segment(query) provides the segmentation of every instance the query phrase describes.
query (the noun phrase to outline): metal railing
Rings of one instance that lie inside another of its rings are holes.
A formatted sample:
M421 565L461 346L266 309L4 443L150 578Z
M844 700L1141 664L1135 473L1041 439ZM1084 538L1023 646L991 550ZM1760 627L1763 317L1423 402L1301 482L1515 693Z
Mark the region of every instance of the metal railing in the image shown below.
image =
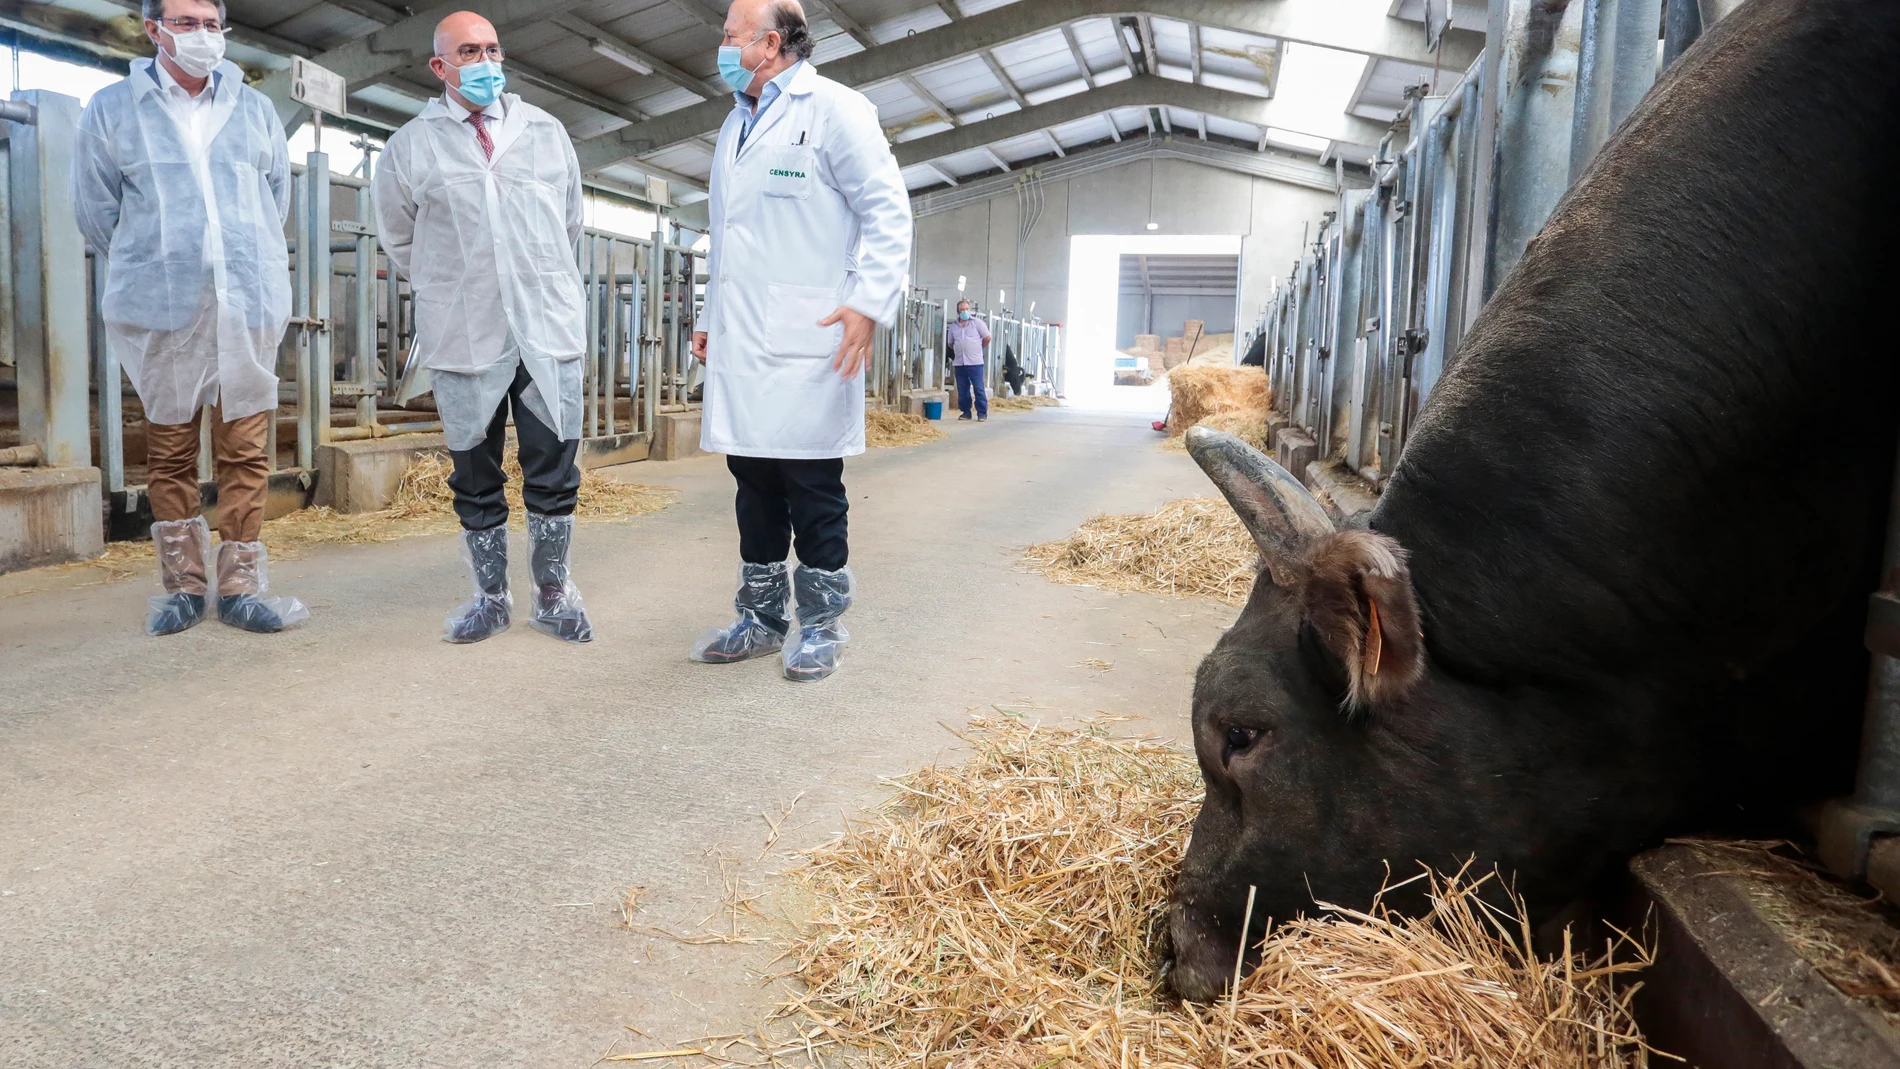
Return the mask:
M415 333L411 287L391 266L377 239L369 179L330 171L327 155L314 152L292 167L292 202L286 227L292 286L292 315L278 355L280 413L269 424L267 448L272 473L290 473L304 491L312 490L322 445L442 430L408 361ZM590 466L645 458L659 413L695 408L701 375L690 349L701 289L700 256L687 246L666 242L662 233L641 239L588 227L576 251L585 294L588 347L583 357L583 463ZM98 309L105 263L89 250L87 304L102 486L115 514L135 517L141 510L138 485L128 482L126 427L137 427L142 417L105 340ZM200 476L212 479L210 449L200 451ZM294 426L294 446L280 445L280 422Z

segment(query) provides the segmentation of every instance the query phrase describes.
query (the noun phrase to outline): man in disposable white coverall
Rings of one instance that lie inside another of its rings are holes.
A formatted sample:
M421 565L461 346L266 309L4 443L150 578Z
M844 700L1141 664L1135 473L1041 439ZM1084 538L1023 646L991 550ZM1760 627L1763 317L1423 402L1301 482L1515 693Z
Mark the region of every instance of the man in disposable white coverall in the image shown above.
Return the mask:
M291 309L284 225L290 194L288 155L282 128L267 97L245 85L242 70L224 59L225 6L200 0L143 0L144 30L157 49L157 60L134 59L128 77L96 92L81 118L74 164L75 207L81 232L107 265L101 304L107 342L140 397L147 421L148 487L163 594L150 599L146 630L158 636L194 626L205 614L211 544L198 482L199 420L209 418L218 481L219 544L215 559L219 619L254 632L275 632L309 615L295 598L267 598L267 555L261 537L270 461L265 450L277 402L276 355Z
M690 654L696 661L729 662L781 649L784 674L795 681L821 679L835 670L846 632L839 620L852 602L842 458L864 451L864 389L861 377L877 323L891 323L901 302L912 231L908 194L872 103L859 93L820 75L809 59L814 47L802 10L793 0L735 0L729 10L719 60L720 75L735 91L735 107L719 134L711 177L709 280L694 354L707 363L701 448L726 455L737 484L736 505L742 563L734 622L703 635ZM789 642L788 596L795 592L799 634ZM785 558L795 544L799 564L788 579Z
M566 641L588 642L594 634L570 574L570 554L580 472L575 462L580 434L584 304L574 250L582 231L582 189L577 159L564 126L546 112L503 90L505 54L491 23L466 10L449 15L436 27L431 68L446 92L390 137L372 182L381 242L391 262L413 285L416 337L410 359L429 371L454 470L449 482L463 530L463 552L474 582L474 596L446 621L445 641L467 643L487 639L510 625L504 458L507 423L512 409L526 504L534 627Z

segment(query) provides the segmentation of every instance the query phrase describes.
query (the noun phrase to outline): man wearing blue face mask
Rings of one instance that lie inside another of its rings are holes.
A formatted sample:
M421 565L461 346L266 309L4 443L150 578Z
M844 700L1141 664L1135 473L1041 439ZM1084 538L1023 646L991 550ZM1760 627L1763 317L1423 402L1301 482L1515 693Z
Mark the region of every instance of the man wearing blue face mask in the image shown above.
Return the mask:
M503 93L505 54L489 21L473 12L456 12L437 25L430 69L445 85L444 93L390 138L372 181L381 241L393 266L413 283L416 332L410 362L429 371L453 466L449 483L463 531L462 552L473 579L474 596L446 621L445 641L478 642L506 629L511 621L503 450L511 409L523 476L535 628L572 643L592 640L591 626L570 576L570 549L580 476L576 461L580 429L584 302L573 250L582 230L582 188L577 158L562 123L514 94Z
M710 182L709 282L694 353L707 364L701 448L726 455L735 483L741 571L733 621L702 636L689 655L698 662L729 663L780 650L784 676L801 682L822 679L836 669L847 634L840 620L855 596L848 560L844 458L864 452L864 368L877 324L893 322L905 286L912 226L908 194L873 104L861 94L818 73L810 58L815 47L802 10L794 0L735 0L728 11L719 61L721 76L735 91L735 105L719 135ZM788 600L796 606L798 631L792 632ZM788 574L786 558L794 550L799 564Z
M985 387L986 364L984 350L990 339L990 332L983 320L973 315L971 303L966 300L959 300L956 317L948 326L947 333L956 382L960 420L971 420L972 393L978 421L987 420L988 406Z

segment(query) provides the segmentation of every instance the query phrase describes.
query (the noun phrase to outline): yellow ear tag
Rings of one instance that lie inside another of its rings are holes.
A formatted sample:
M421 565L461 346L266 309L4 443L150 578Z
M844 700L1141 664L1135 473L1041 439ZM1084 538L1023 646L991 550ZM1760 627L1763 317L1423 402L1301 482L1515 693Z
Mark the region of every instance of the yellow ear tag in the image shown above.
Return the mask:
M1368 599L1369 612L1370 616L1366 639L1365 659L1367 663L1367 675L1377 675L1380 666L1382 651L1382 633L1376 601Z

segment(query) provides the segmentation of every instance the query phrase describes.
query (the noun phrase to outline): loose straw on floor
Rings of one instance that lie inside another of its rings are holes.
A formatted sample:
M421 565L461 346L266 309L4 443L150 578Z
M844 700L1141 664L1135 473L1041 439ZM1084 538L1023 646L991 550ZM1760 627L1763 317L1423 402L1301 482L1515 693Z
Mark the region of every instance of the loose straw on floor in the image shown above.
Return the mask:
M1209 497L1175 500L1147 514L1094 516L1066 539L1029 546L1024 555L1025 563L1056 582L1097 586L1110 591L1210 597L1236 606L1246 602L1257 571L1257 549L1233 510L1223 499Z
M1316 905L1311 918L1277 926L1264 944L1261 965L1218 1006L1173 1005L1162 996L1155 965L1166 940L1166 905L1202 789L1193 756L1146 739L1113 736L1104 720L1058 729L1009 719L976 720L965 736L975 754L965 765L928 766L892 782L897 797L837 840L808 853L794 875L818 906L791 949L792 977L805 986L784 1010L804 1036L839 1041L875 1066L962 1067L1197 1067L1336 1069L1411 1066L1606 1069L1646 1065L1648 1056L1629 1017L1626 974L1647 964L1645 949L1625 939L1587 962L1581 953L1543 959L1530 951L1527 921L1480 898L1499 894L1493 877L1426 874L1432 910L1420 919Z

